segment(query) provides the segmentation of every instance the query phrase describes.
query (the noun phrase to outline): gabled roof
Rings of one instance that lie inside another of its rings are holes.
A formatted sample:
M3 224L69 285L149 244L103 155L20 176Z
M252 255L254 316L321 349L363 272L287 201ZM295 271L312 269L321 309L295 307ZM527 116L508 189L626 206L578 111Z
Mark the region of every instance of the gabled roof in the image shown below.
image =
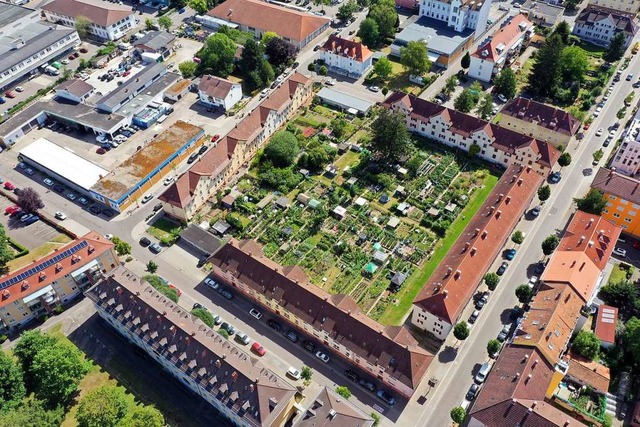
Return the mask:
M101 26L108 27L133 14L131 8L123 5L111 4L98 0L55 0L41 7L44 10L64 16L76 18L79 16L84 16L94 23Z
M521 97L517 97L506 104L502 109L500 114L514 117L563 134L573 136L579 131L581 122L569 113L561 109L529 99Z
M504 54L506 54L517 41L519 41L524 33L534 26L523 14L517 14L507 24L494 33L490 41L479 47L477 51L472 54L472 56L485 60L494 62Z
M294 427L371 427L373 424L373 419L355 406L348 400L343 398L339 395L325 386L312 401L310 405L304 413L294 425Z
M361 358L384 368L389 376L414 390L418 386L434 356L419 346L417 341L402 327L385 327L371 319L360 311L351 297L344 295L331 295L310 283L304 271L298 266L281 266L265 257L259 244L253 240L239 241L233 239L209 259L211 263L236 280L269 299L277 301L280 307L295 314L301 320L319 330L323 330L339 343Z
M329 19L298 11L256 0L226 0L208 12L207 15L231 22L266 31L276 32L280 36L298 42L303 41L322 27L328 24Z
M73 78L66 81L62 83L55 88L57 90L63 90L68 92L78 97L82 97L93 90L94 88L92 85L80 79Z
M603 344L614 344L615 342L616 329L618 318L618 308L605 305L600 305L598 308L597 316L596 320L595 333Z
M336 35L332 34L322 47L322 51L328 52L337 55L349 57L358 62L363 62L370 58L373 54L365 45L360 42L343 38Z
M592 26L596 23L606 19L610 20L614 27L616 32L621 31L633 36L637 31L637 26L634 20L634 15L626 13L613 9L589 4L578 16L575 23L588 26Z
M575 380L579 382L583 385L589 386L597 392L604 395L608 392L610 384L610 369L607 367L596 361L591 361L571 351L568 360L568 365L569 365L567 374Z
M521 427L587 427L587 425L573 418L569 415L547 402L539 400L519 399L506 400L480 411L475 412L475 407L472 409L471 418L466 427L512 427L516 426ZM484 388L480 391L487 393L486 388Z
M596 174L590 186L594 188L636 204L640 204L640 181L625 175L619 173L612 169L600 168Z
M203 92L212 97L220 99L225 99L234 86L241 86L240 85L229 80L221 78L216 76L209 75L205 75L201 77L200 82L198 86L198 90Z
M528 167L512 165L504 173L496 186L453 246L425 284L413 304L445 320L450 324L454 324L493 261L496 257L543 180L542 176Z
M151 31L139 39L135 40L133 44L135 47L140 46L144 46L156 51L160 50L162 48L168 48L170 44L174 41L176 37L172 34L166 31Z

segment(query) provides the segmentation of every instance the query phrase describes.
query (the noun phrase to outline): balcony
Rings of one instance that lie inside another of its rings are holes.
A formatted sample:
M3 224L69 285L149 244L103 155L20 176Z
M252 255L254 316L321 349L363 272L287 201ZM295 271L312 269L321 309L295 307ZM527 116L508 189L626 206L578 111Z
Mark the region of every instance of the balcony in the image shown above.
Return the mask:
M607 405L606 397L600 394L594 393L590 388L578 386L567 382L561 382L555 391L552 400L554 404L569 411L586 421L594 423L600 426L604 424Z

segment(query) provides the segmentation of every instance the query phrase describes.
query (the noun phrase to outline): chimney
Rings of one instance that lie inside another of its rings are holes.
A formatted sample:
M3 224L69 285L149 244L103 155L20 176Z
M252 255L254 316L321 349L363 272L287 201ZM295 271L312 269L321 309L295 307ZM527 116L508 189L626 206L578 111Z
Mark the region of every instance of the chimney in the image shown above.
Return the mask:
M448 294L448 290L445 289L443 292L444 298L446 299Z
M456 272L454 276L455 279L459 279L461 276L461 270L456 270Z
M496 213L495 217L497 218L495 219L499 219L502 213L501 209L500 211L499 209Z
M588 229L594 221L594 218L590 218L589 223L587 226Z
M532 368L536 368L535 367L539 361L538 359L535 359L532 365Z
M531 409L535 409L535 408L537 405L537 401L533 401L532 406L531 404Z
M487 230L483 230L481 237L483 239L485 239L486 238L488 234Z
M528 374L527 379L526 377L525 384L526 384L532 379L532 375L530 374Z
M585 236L583 234L580 238L579 243L578 241L578 246L580 246L583 242L585 240Z

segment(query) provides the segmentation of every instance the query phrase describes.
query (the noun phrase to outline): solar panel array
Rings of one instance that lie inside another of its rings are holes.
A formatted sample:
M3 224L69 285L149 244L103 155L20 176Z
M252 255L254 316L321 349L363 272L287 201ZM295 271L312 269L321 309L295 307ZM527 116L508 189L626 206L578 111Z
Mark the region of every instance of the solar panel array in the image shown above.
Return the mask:
M88 245L88 241L83 241L49 259L14 277L0 282L0 290L4 289L29 278L30 277L40 272L50 266L55 264L64 259L69 257Z

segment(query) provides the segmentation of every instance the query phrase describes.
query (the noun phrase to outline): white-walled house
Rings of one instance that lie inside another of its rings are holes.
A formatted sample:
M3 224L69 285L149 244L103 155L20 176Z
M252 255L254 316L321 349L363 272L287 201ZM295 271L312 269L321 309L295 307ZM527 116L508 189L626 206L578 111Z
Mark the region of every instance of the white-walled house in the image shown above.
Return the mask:
M366 46L359 42L342 38L332 34L322 47L320 57L331 72L348 76L354 78L358 78L365 74L372 66L373 54Z
M448 26L460 33L467 28L475 30L477 36L482 34L486 28L491 4L491 0L484 1L480 0L422 0L420 3L420 9L419 16L426 16L441 21L446 22Z
M93 94L95 89L93 86L80 79L70 79L55 87L56 97L61 97L73 102L79 103L83 102Z
M198 92L199 102L211 108L219 108L226 112L237 104L242 99L242 89L240 84L219 77L208 75L203 75L198 86Z
M624 32L626 42L627 47L634 37L637 31L637 26L634 20L634 15L607 8L591 5L589 5L579 14L575 22L572 33L582 39L592 43L606 47L617 33Z

